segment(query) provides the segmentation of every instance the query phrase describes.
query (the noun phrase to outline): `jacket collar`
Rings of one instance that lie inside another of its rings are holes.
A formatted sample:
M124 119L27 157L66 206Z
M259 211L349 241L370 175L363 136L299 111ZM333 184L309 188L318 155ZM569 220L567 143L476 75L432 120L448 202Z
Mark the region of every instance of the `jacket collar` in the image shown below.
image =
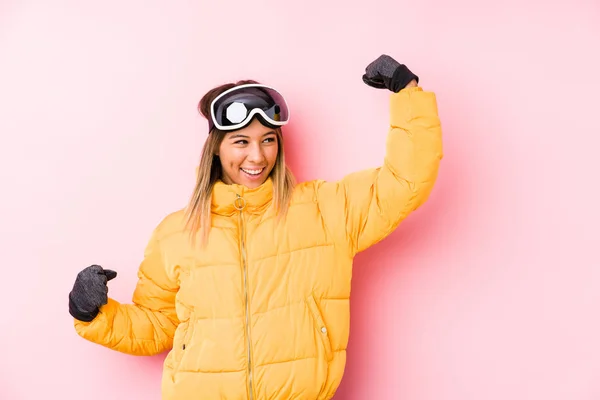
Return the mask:
M243 185L233 184L226 184L220 180L216 182L213 188L211 207L213 213L224 215L232 215L238 212L242 208L245 212L256 213L261 213L272 203L273 193L273 183L270 177L260 186L253 189L249 189Z

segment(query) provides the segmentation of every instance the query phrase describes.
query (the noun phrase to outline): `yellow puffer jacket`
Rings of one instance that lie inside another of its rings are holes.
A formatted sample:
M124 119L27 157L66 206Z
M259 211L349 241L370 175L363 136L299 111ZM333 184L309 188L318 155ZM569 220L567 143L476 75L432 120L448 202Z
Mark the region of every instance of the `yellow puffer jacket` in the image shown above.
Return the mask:
M183 210L170 214L155 228L139 270L139 280L133 295L133 304L120 304L112 298L91 323L75 321L76 330L83 338L121 352L137 355L151 355L170 350L164 362L162 396L164 400L208 399L251 400L331 399L343 376L349 332L349 303L353 256L389 235L405 217L427 199L436 179L442 154L442 139L435 95L416 86L391 95L391 121L383 167L350 174L339 182L310 181L297 186L286 218L277 225L271 204L273 183L269 180L257 189L249 190L241 186L218 183L214 189L212 230L205 251L192 247L183 228Z

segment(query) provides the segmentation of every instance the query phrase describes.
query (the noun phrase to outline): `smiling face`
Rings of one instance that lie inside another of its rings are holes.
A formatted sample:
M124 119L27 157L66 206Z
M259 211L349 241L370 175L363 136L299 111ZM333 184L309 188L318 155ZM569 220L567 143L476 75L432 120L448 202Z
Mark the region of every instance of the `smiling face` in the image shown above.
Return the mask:
M222 180L228 184L239 184L251 189L258 187L266 181L274 166L278 155L278 149L277 136L274 130L263 125L255 118L251 123L242 129L227 133L220 145L218 154L221 164L223 173Z

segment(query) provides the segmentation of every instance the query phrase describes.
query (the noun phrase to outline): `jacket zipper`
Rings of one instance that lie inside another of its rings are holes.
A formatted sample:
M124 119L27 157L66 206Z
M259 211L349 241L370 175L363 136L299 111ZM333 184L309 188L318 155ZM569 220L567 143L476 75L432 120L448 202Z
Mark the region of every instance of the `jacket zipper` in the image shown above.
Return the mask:
M235 203L235 207L239 212L239 217L241 232L241 248L243 268L244 278L244 291L245 311L246 333L247 341L248 373L248 383L250 400L254 399L253 387L252 364L251 338L250 334L249 311L249 304L247 262L245 240L245 227L243 215L243 211L246 204L244 199L238 194Z

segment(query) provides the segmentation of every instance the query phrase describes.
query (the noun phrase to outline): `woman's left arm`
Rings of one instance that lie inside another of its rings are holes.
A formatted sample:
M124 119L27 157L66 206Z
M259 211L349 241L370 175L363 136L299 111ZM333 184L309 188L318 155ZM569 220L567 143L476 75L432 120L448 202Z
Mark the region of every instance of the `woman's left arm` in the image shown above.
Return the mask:
M317 189L317 197L327 225L334 227L334 231L340 232L349 245L354 255L388 236L410 213L418 208L428 199L437 178L440 162L443 156L441 123L438 114L436 98L434 93L425 91L417 85L418 79L406 83L395 93L390 94L390 125L386 145L386 151L382 167L352 173L336 183L319 183ZM394 86L392 80L384 83L389 88Z

